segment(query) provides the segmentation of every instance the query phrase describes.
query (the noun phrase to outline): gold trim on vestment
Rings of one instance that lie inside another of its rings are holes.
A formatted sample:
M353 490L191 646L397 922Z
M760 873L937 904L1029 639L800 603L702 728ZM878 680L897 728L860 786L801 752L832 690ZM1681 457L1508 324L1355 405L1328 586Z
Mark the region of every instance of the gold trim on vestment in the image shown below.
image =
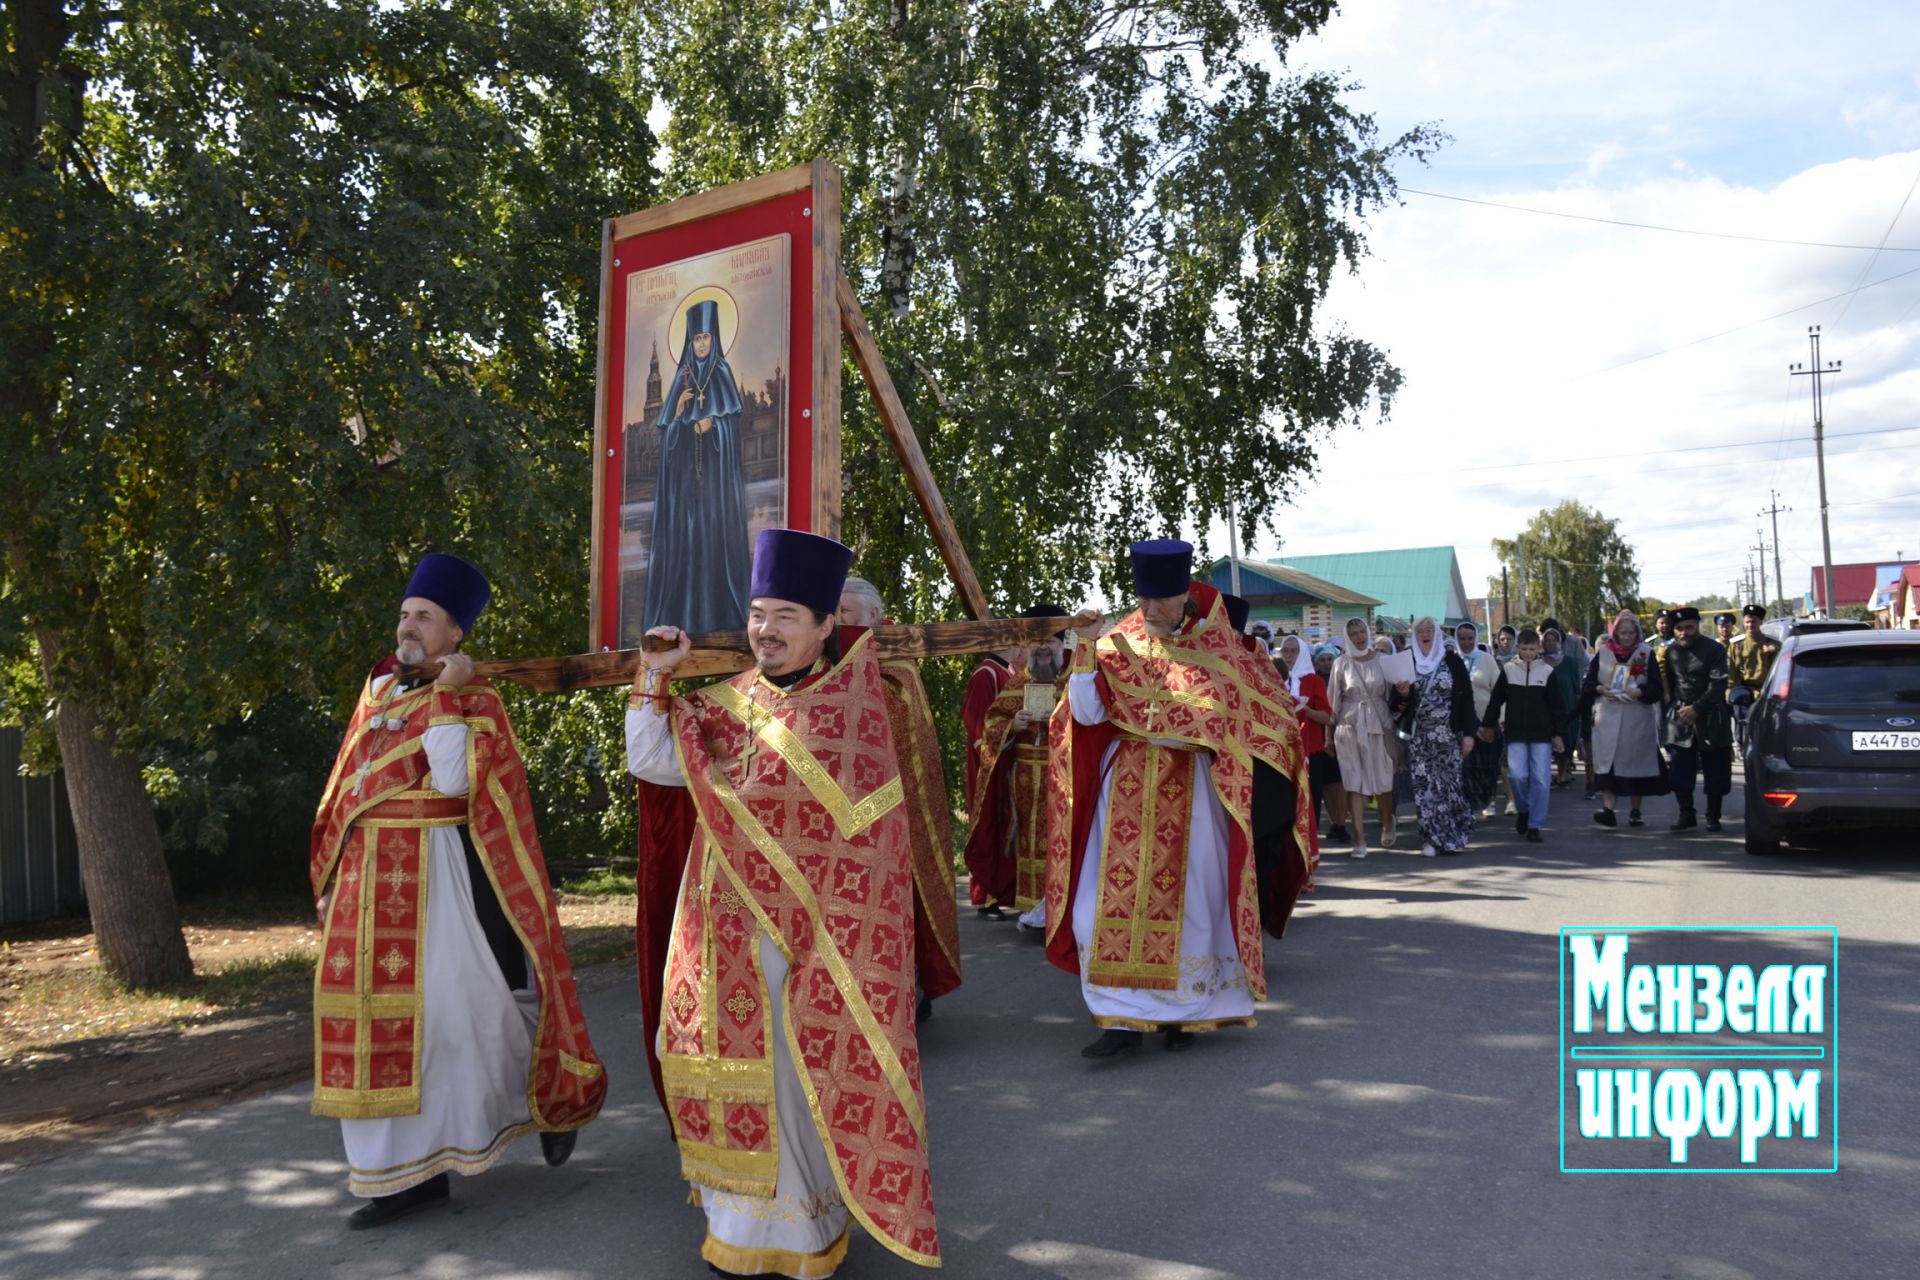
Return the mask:
M710 1225L700 1256L710 1264L732 1274L746 1276L771 1274L792 1277L796 1280L821 1280L832 1275L845 1258L848 1242L845 1230L828 1248L815 1253L802 1253L771 1248L749 1248L733 1245L714 1236Z
M720 683L702 691L745 726L748 732L774 749L813 796L833 816L843 836L852 839L904 800L904 787L898 775L855 805L789 726L768 712L764 721L755 704L730 684Z
M1098 1027L1105 1029L1118 1029L1151 1032L1174 1030L1193 1032L1206 1032L1235 1026L1252 1027L1257 1026L1257 1018L1250 1016L1200 1020L1179 1020L1155 1021L1125 1017L1093 1015L1091 1021Z
M537 1131L540 1126L529 1120L515 1123L501 1130L487 1147L476 1150L453 1147L444 1147L418 1160L386 1169L366 1171L349 1168L349 1191L364 1198L396 1193L418 1185L444 1172L457 1172L465 1176L475 1176L496 1165L513 1141L529 1132Z
M813 929L813 945L828 970L922 1143L926 1135L924 1114L903 1067L873 1013L830 933L818 924ZM824 913L810 884L782 848L724 780L713 781L715 795L746 836L788 884L812 922L825 920ZM823 1142L828 1131L816 1105L816 1117L822 1119ZM804 1062L795 1042L795 1063ZM788 1018L790 1042L794 1034ZM805 1083L807 1073L799 1072Z
M919 741L896 744L896 761L902 769L912 769L921 803L920 825L930 843L939 832L938 815L932 811L935 788L927 779ZM920 859L909 854L909 870L922 897L928 904L929 916L935 910L951 904L954 898L953 852L950 845L945 848L935 848L936 860L948 870L944 883L931 886L920 884ZM881 683L900 689L909 708L909 730L914 729L923 721L931 722L931 711L918 677L916 663L901 663L912 678L895 683L887 680L885 665L881 667ZM960 972L960 957L938 924L931 922L930 932L955 973ZM942 775L936 793L946 796L946 782ZM904 786L896 776L895 783Z

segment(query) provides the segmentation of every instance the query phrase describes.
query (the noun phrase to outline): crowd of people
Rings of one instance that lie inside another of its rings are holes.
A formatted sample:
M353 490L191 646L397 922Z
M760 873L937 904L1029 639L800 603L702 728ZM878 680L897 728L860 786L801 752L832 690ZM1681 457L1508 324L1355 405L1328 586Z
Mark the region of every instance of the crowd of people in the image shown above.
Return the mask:
M1739 718L1764 684L1779 645L1760 630L1767 611L1758 604L1714 617L1715 637L1701 632L1702 613L1691 605L1657 611L1650 636L1635 612L1622 610L1596 644L1551 616L1532 626L1503 626L1486 638L1470 620L1449 629L1429 615L1398 638L1358 617L1347 619L1338 642L1316 644L1256 622L1249 633L1270 651L1296 705L1309 751L1314 810L1325 815L1323 839L1362 860L1372 851L1366 823L1371 809L1379 848L1393 849L1401 842L1400 818L1410 805L1421 855L1459 854L1471 841L1478 821L1511 817L1517 838L1542 843L1555 793L1583 784L1594 824L1616 829L1623 801L1630 828L1645 825L1644 800L1672 794L1677 809L1669 829L1682 832L1702 825L1694 800L1696 783L1704 794L1706 831L1721 831ZM1412 653L1412 680L1391 680L1378 657L1402 651Z
M1097 1061L1137 1054L1149 1033L1178 1053L1202 1034L1251 1025L1267 990L1263 939L1282 937L1319 861L1321 811L1331 840L1367 857L1370 806L1380 848L1396 848L1403 813L1427 857L1463 851L1503 798L1521 838L1542 841L1554 789L1570 786L1577 756L1608 828L1622 799L1635 826L1647 796L1676 795L1679 830L1695 826L1693 787L1702 784L1711 831L1730 783L1734 693L1757 690L1771 659L1755 606L1728 646L1701 634L1697 609L1662 612L1650 637L1623 611L1594 649L1553 621L1494 634L1419 618L1401 651L1355 617L1334 646L1254 633L1247 602L1194 580L1191 544L1147 539L1130 547L1135 607L1066 639L1067 610L1047 603L1027 609L1029 644L986 656L967 687L966 862L974 907L1043 932L1046 960L1074 976L1097 1037L1079 1052ZM747 670L699 688L676 680L696 651L684 626L652 626L632 677L624 733L638 807L639 1028L650 1074L707 1229L700 1257L719 1274L825 1277L842 1263L853 1223L906 1262L940 1265L918 1037L937 999L962 983L948 793L928 701L913 661L874 639L890 625L878 590L850 573L852 550L813 533L770 528L759 534L751 566ZM393 653L369 673L313 827L311 875L324 938L315 991L314 1113L339 1119L359 1230L448 1202L450 1175L483 1173L522 1135L537 1134L547 1164L564 1165L609 1088L579 1003L507 707L460 647L492 595L476 566L429 555L404 589Z

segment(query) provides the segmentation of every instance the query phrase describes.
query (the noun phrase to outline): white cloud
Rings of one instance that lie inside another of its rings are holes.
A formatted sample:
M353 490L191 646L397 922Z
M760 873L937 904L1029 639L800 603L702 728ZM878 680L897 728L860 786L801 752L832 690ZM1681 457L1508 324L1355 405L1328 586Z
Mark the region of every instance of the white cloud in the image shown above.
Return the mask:
M1373 260L1335 286L1328 312L1390 351L1408 379L1391 421L1344 433L1321 449L1321 474L1279 518L1286 550L1302 553L1453 541L1470 591L1497 572L1488 540L1510 535L1538 508L1574 497L1618 518L1639 552L1644 588L1663 597L1724 590L1745 565L1772 488L1794 509L1779 524L1789 586L1803 588L1820 547L1807 380L1788 378L1787 364L1807 359L1806 327L1826 324L1824 356L1845 361L1827 390L1828 484L1836 561L1920 554L1917 511L1920 469L1920 274L1863 292L1851 302L1786 312L1853 287L1870 255L1864 250L1789 247L1607 226L1411 196L1372 222ZM1352 66L1385 132L1437 117L1460 139L1426 171L1402 172L1405 185L1539 209L1755 236L1874 245L1920 166L1920 137L1860 154L1871 138L1893 138L1906 112L1920 116L1920 85L1903 65L1915 25L1901 10L1870 6L1802 36L1799 9L1716 9L1676 20L1667 6L1570 12L1504 4L1406 8L1360 3L1337 17L1324 46L1328 64ZM1798 153L1781 142L1774 122L1795 111L1832 126ZM1892 247L1920 247L1920 197L1888 240ZM1883 252L1870 279L1920 267L1920 253ZM1846 46L1850 58L1821 58L1826 46ZM1702 445L1740 446L1682 453L1657 451Z

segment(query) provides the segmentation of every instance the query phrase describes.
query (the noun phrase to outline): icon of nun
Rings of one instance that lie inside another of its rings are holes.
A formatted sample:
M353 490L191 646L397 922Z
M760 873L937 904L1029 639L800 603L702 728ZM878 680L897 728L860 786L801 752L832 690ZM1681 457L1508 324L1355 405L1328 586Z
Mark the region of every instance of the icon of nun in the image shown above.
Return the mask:
M655 424L662 436L643 616L646 625L675 625L695 634L745 627L750 576L750 561L741 434L742 399L722 345L720 302L710 298L693 302L686 310L684 337L676 369Z

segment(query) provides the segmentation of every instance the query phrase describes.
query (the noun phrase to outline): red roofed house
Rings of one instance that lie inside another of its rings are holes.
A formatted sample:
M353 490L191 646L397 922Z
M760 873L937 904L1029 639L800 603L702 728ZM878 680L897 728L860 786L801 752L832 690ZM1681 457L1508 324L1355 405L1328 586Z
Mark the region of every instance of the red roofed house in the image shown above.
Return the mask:
M1920 562L1906 562L1897 558L1891 561L1839 564L1832 565L1833 589L1837 608L1853 605L1875 608L1875 596L1901 576L1903 568L1919 566ZM1830 613L1825 597L1825 582L1822 568L1816 565L1811 568L1811 589L1809 596L1815 609Z
M1920 630L1920 565L1907 565L1902 567L1900 577L1896 579L1889 594L1884 620L1884 624L1892 629ZM1840 592L1836 584L1836 596Z

